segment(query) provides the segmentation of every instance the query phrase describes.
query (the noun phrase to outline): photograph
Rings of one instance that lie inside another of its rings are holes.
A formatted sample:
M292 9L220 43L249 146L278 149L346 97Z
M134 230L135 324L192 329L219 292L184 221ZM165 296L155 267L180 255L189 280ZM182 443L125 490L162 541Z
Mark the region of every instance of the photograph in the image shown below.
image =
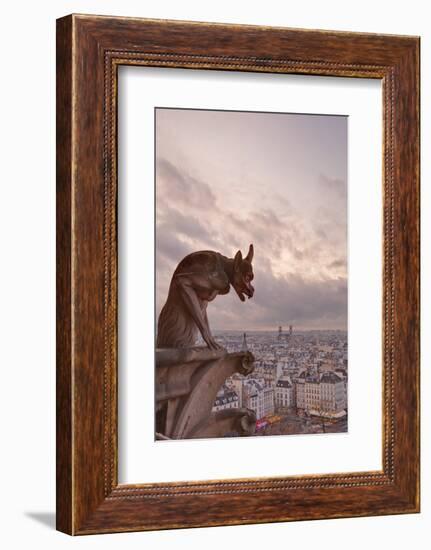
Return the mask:
M172 108L155 107L155 321L156 327L155 440L340 433L348 431L348 260L347 248L348 146L348 116L339 115Z

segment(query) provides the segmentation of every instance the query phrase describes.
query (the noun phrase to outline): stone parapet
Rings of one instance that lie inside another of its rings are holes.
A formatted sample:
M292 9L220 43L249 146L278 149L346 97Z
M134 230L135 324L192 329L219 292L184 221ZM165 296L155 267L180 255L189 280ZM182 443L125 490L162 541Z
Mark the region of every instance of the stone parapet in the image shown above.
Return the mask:
M248 351L232 353L222 350L213 350L203 347L191 348L166 348L156 350L156 378L155 383L156 405L156 439L180 439L214 437L222 437L234 432L240 435L250 435L254 433L255 419L254 412L247 409L234 409L212 413L212 409L217 393L226 380L235 373L247 375L254 371L254 356Z

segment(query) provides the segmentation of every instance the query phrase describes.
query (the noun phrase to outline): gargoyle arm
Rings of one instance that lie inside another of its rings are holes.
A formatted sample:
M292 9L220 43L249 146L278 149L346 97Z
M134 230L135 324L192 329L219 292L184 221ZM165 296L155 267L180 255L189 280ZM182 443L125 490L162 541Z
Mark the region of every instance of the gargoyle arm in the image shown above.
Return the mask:
M177 281L178 288L185 305L196 324L204 340L210 349L220 349L220 346L215 341L210 332L207 319L203 313L201 307L193 282L186 277L180 277Z

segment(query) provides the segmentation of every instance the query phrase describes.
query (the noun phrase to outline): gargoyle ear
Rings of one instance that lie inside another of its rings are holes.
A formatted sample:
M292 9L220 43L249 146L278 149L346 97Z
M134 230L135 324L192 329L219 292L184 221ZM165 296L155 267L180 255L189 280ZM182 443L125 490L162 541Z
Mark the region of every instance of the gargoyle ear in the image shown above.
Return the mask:
M234 258L234 271L239 271L240 269L243 258L242 259L242 254L240 250L239 249Z
M254 249L253 244L250 244L248 253L245 259L246 260L250 263L252 263L254 253Z

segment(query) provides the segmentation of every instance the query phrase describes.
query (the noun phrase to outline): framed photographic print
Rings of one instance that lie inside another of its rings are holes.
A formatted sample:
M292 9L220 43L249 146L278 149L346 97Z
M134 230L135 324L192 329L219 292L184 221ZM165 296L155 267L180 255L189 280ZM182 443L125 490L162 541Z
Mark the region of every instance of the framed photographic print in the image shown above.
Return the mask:
M77 15L57 20L57 528L69 535L419 512L419 39L414 37Z

